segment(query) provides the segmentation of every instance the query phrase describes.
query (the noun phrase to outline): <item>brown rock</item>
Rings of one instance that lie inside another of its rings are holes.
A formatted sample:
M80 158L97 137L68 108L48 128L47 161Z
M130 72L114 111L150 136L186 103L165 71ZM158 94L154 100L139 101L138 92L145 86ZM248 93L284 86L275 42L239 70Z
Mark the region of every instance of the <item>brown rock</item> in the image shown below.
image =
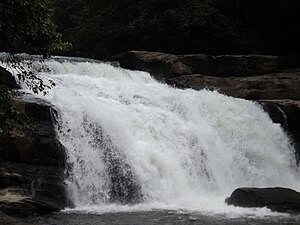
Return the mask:
M263 99L300 99L300 70L296 70L292 72L283 72L257 76L243 77L227 77L207 76L195 74L191 75L185 75L170 79L166 80L169 84L174 85L181 88L191 88L196 90L200 90L206 88L210 90L217 90L222 93L230 96L252 100Z
M150 73L159 80L164 80L184 75L198 74L224 77L241 76L251 76L279 72L287 69L296 68L300 63L300 56L292 56L286 57L262 55L229 55L211 56L203 54L183 55L175 55L157 52L135 51L130 51L114 57L111 59L119 61L121 67L129 69L146 71Z

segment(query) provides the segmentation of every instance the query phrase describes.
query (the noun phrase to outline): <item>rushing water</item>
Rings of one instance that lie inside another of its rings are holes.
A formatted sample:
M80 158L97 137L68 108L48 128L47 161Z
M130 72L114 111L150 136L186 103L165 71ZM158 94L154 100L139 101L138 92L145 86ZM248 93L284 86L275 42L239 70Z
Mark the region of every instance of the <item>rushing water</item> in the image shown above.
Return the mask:
M299 172L295 165L294 150L279 124L275 124L257 103L227 96L206 90L201 91L176 89L155 81L148 73L121 69L108 64L96 62L81 62L58 60L48 60L42 64L50 69L40 71L41 63L34 64L39 70L39 75L45 79L52 79L56 85L47 96L39 96L54 104L59 111L59 122L57 134L60 141L66 148L69 166L67 184L75 208L64 210L67 214L74 213L115 214L127 217L138 215L142 218L154 218L158 215L170 216L170 220L181 218L195 217L195 221L207 221L203 224L217 224L218 215L228 215L242 218L247 215L256 216L281 216L266 209L244 209L225 205L224 200L236 187L251 186L259 187L280 186L300 190ZM188 214L166 213L169 210L191 212ZM84 224L75 219L73 223L62 222L62 224ZM58 218L62 221L66 214L59 214L53 219ZM106 224L100 221L86 224ZM221 224L234 224L225 220ZM180 224L193 224L193 218L189 223L177 223ZM152 210L164 210L153 214ZM215 215L214 220L206 216ZM236 224L248 224L238 222Z

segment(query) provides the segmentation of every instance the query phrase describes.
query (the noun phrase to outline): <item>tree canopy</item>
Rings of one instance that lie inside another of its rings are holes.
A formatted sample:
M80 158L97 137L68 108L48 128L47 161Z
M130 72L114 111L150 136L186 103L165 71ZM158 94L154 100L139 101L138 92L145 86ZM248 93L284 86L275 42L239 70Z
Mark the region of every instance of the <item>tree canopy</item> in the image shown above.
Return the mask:
M64 39L74 44L73 54L90 57L101 58L120 52L128 50L140 50L159 51L178 54L195 53L222 54L248 54L252 53L273 54L291 54L300 52L299 35L299 27L297 23L300 19L300 1L294 0L173 0L100 0L96 1L90 0L55 0L55 18Z
M53 1L49 0L1 0L0 5L0 51L12 53L20 53L22 52L40 54L47 54L63 48L67 46L61 42L61 34L56 31L56 27L52 20L52 14L53 12L50 7Z
M19 62L18 59L13 56L14 53L32 53L46 56L51 53L64 49L70 45L61 41L61 34L56 31L56 27L52 21L52 15L53 11L50 8L52 1L48 0L2 0L0 3L0 52L3 51L9 53L6 59L6 63L18 69L19 71L18 77L30 87L34 93L41 92L45 93L45 89L50 87L54 84L45 85L42 80L37 77L34 72L25 70ZM13 129L17 129L20 131L29 131L32 127L29 118L23 113L18 110L13 104L11 99L19 94L17 91L9 89L5 82L0 83L0 138L1 138L8 134ZM4 69L0 68L0 76L6 73Z

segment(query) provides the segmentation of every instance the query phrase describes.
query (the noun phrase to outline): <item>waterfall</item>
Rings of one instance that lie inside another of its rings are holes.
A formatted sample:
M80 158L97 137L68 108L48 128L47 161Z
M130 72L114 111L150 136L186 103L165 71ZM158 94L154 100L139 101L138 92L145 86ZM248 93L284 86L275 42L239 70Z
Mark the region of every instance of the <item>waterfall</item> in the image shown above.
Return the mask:
M191 89L180 90L154 80L148 73L122 69L105 63L93 62L80 62L50 59L42 64L50 69L40 71L39 75L45 79L52 79L57 85L44 97L58 108L60 116L60 123L57 129L58 138L67 151L68 173L67 185L75 208L126 204L130 205L139 204L150 205L154 203L167 206L189 207L221 204L225 208L224 199L236 188L246 186L264 187L279 186L294 188L299 191L300 184L294 156L294 150L288 138L279 124L275 124L256 102L226 96L214 91L205 90L197 91ZM37 61L36 66L40 65Z

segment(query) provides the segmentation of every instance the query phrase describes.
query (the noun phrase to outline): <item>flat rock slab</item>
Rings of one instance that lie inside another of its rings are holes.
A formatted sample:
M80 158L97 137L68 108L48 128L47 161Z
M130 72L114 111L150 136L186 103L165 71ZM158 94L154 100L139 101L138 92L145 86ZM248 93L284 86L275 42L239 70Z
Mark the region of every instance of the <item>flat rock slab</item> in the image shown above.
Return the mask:
M228 197L225 201L228 205L232 205L242 207L266 207L274 211L280 212L295 213L300 213L300 193L288 188L275 187L273 188L239 188L234 191L229 198Z
M296 70L262 75L257 76L241 77L227 77L209 76L205 76L200 74L186 75L181 76L166 80L168 84L173 85L180 88L191 88L197 90L207 89L212 90L217 90L222 93L230 96L252 100L263 99L300 99L300 69Z

